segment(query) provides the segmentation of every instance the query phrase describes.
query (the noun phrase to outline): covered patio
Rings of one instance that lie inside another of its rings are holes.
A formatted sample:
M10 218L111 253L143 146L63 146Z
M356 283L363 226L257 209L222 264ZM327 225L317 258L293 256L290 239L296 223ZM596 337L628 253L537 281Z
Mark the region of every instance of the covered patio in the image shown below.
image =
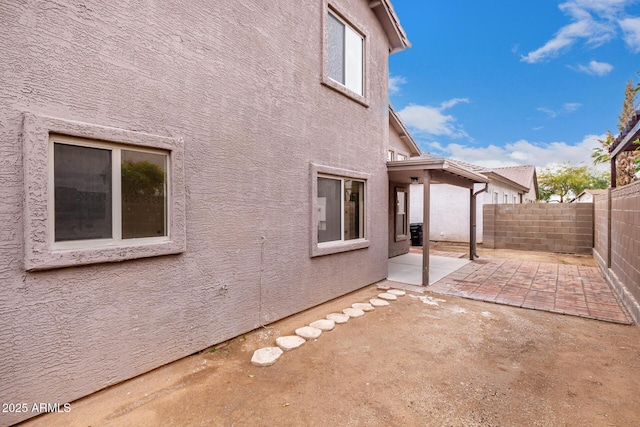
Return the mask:
M421 262L418 263L413 259L398 263L421 271L418 275L420 279L419 283L412 283L427 286L434 281L430 279L433 272L429 253L430 209L430 185L443 183L469 189L469 202L470 216L469 227L470 231L469 254L469 261L476 258L476 196L486 190L489 179L485 176L467 169L446 159L427 155L407 160L387 162L387 169L390 183L402 185L417 184L423 184L423 235L427 237L423 239ZM475 184L484 184L483 188L476 190ZM438 266L439 260L434 258L434 267Z

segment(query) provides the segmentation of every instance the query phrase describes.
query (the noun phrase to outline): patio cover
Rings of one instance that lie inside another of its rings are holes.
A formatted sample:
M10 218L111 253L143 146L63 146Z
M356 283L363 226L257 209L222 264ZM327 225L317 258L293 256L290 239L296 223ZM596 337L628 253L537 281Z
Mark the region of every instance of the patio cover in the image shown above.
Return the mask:
M637 110L634 116L629 121L625 128L621 132L612 143L609 149L611 168L611 187L615 189L617 180L616 171L616 161L619 154L623 152L635 151L638 147L634 143L640 136L640 110Z
M475 225L476 195L487 188L474 193L474 183L488 184L489 180L486 176L468 169L452 161L434 156L426 155L424 156L401 161L393 161L387 162L387 168L390 181L406 184L417 183L423 184L424 195L423 200L423 235L427 237L423 239L422 285L427 286L429 282L429 256L430 208L430 183L442 183L470 189L470 259L473 260L475 255Z

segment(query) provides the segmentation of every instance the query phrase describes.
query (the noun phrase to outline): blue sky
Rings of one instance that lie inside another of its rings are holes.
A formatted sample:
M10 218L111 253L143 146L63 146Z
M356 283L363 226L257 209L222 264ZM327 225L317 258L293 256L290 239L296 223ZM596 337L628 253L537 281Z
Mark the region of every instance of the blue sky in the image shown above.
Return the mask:
M591 151L608 128L617 135L618 116L621 110L626 82L630 79L637 84L640 70L640 0L553 0L523 2L511 0L434 2L421 0L393 0L394 7L413 47L390 57L390 100L424 151L489 167L529 164L542 167L567 161L577 164L591 164Z

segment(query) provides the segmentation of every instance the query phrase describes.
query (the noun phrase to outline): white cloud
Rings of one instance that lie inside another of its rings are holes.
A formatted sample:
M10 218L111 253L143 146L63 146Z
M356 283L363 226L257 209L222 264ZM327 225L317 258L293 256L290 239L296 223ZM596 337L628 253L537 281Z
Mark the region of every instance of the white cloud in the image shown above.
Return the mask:
M569 68L575 71L582 72L591 75L603 76L606 75L612 71L614 67L610 64L596 61L592 59L587 66L580 64L574 67L569 65Z
M582 104L578 103L566 103L564 104L563 105L563 110L567 112L572 112L576 111L580 108Z
M558 113L555 111L544 107L540 107L536 110L547 114L550 118L554 118L557 117Z
M581 164L592 166L591 152L594 148L600 145L597 139L604 139L605 135L587 135L582 141L572 144L564 142L540 143L534 143L524 140L506 144L502 147L493 145L486 147L472 147L459 144L450 144L443 146L438 143L431 143L430 147L435 149L437 145L441 149L433 153L440 156L447 157L490 168L523 165L533 165L539 168L558 165L568 161L576 165ZM602 164L601 169L606 170L608 166Z
M521 61L529 63L538 63L556 57L579 41L583 41L592 47L597 47L617 37L618 25L622 28L628 45L633 49L640 49L640 38L636 38L640 25L635 22L636 18L624 18L624 8L636 2L636 0L569 0L559 5L559 9L570 17L571 23L559 29L553 38L548 41L541 47L521 56Z
M555 118L561 114L571 113L576 111L583 105L579 103L564 103L561 109L557 110L553 110L545 107L540 107L535 110L542 112L546 114L551 118Z
M626 43L631 50L635 53L640 53L640 17L636 17L634 18L626 18L619 21L619 24L623 32L623 37Z
M460 103L469 103L469 100L465 98L455 98L441 103L439 107L410 104L398 112L402 119L412 132L418 135L432 135L439 136L443 135L455 138L469 138L469 136L460 126L456 124L456 118L451 115L445 114L444 111L449 109Z
M392 76L390 75L388 80L389 92L390 95L397 94L400 90L400 86L407 83L407 79L402 76Z

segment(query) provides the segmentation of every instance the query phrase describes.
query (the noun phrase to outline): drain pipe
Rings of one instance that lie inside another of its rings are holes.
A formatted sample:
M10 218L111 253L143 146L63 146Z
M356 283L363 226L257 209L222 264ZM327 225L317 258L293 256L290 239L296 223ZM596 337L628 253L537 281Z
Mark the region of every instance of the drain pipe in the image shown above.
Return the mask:
M476 221L476 199L478 194L488 191L488 183L486 183L484 188L479 190L475 194L473 188L470 189L471 196L470 211L470 248L469 259L472 260L480 256L477 253L477 241L476 230L477 226Z

